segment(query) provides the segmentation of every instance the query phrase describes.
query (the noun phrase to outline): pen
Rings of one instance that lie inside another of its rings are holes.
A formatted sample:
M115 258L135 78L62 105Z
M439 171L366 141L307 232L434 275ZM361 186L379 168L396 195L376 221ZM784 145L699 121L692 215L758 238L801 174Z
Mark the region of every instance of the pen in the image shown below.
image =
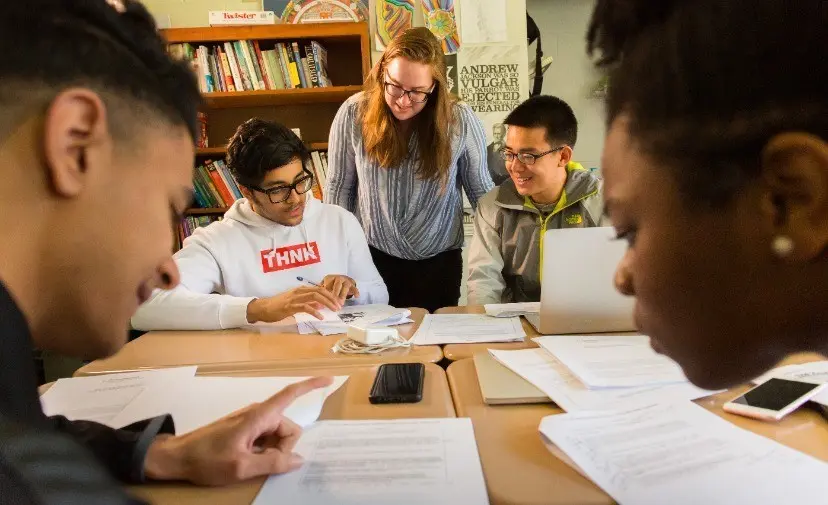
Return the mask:
M322 287L320 284L313 282L298 275L296 279L300 282L304 282L307 283L316 287Z

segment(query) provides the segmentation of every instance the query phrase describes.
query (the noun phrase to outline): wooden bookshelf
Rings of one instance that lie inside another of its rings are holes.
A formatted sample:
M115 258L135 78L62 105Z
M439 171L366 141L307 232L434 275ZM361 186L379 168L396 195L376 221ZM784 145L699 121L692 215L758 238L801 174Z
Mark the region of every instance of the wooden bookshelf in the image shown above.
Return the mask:
M186 210L185 213L186 216L198 216L207 215L224 214L230 207L220 207L218 208L191 208Z
M334 23L288 24L165 29L160 31L169 44L188 43L194 46L202 45L211 46L239 40L257 40L263 51L279 42L287 43L298 42L302 45L315 41L325 48L327 55L327 74L334 86L268 90L204 93L204 111L207 116L208 145L220 146L196 149L196 156L202 161L211 158L223 158L226 152L224 145L241 123L253 117L280 122L290 128L299 128L303 139L311 150L328 150L327 142L331 123L341 104L350 96L361 91L364 80L370 70L370 39L368 23ZM207 209L193 208L186 211L187 216L217 215L226 212L227 208L217 207Z
M350 96L362 90L362 85L354 85L350 86L340 86L320 88L308 88L277 90L269 90L230 92L217 92L204 94L204 96L208 109L225 108L250 107L272 105L299 104L330 103L342 103Z
M220 147L200 148L196 148L196 156L203 157L213 156L222 157L226 154L226 149L225 145ZM328 148L328 142L315 142L307 144L307 147L312 151L326 151Z
M196 150L196 156L219 156L223 157L226 152L226 147L222 146L222 147L198 148Z

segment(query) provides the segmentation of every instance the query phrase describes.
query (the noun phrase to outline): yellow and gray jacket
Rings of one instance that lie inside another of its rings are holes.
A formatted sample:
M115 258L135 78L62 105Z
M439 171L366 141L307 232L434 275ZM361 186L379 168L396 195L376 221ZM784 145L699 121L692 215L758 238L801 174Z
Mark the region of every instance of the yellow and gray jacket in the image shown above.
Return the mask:
M511 178L479 199L474 225L474 234L469 251L468 304L505 303L539 301L541 293L540 277L544 234L547 229L595 227L609 225L603 217L602 182L578 163L570 162L567 167L567 179L560 200L545 216L529 198L519 195Z

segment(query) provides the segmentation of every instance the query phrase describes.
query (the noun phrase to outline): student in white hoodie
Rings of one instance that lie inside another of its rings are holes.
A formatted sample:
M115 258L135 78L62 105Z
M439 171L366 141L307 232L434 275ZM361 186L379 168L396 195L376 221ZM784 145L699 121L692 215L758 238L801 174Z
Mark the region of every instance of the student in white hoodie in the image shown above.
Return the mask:
M132 327L139 330L174 329L198 330L232 328L256 322L276 322L301 311L321 317L318 311L322 306L336 311L346 304L388 303L388 291L372 260L363 230L354 215L340 207L323 203L310 196L314 176L303 167L310 155L301 140L288 128L280 124L252 118L241 125L229 142L227 163L245 198L237 200L220 221L196 230L174 257L181 275L180 285L171 291L158 291L138 311L132 319Z

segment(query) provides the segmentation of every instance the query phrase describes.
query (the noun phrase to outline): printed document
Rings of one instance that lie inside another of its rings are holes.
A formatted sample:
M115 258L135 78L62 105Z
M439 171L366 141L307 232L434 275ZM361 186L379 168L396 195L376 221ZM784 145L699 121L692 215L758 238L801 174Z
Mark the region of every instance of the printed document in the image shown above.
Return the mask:
M506 318L494 318L480 314L427 314L410 343L417 345L432 345L458 343L478 343L518 341L525 339L525 333L518 317Z
M827 504L826 483L828 479L828 464L736 426L692 403L649 406L611 412L585 412L548 416L541 421L540 432L586 475L622 505L723 505L740 504L763 505L794 504Z
M653 351L649 342L649 337L640 335L617 336L612 335L576 336L575 335L538 337L534 339L537 344L552 354L589 388L632 387L687 382L687 379L678 364L669 358Z
M85 420L94 421L115 428L123 427L112 421L136 398L149 388L156 386L162 386L191 378L195 375L197 366L184 367L90 376L73 378L59 379L40 399L43 410L47 416L62 415L71 420Z
M122 426L144 419L165 414L171 414L175 422L176 434L184 434L211 423L225 416L252 404L264 401L289 385L303 380L308 377L195 377L188 380L171 383L162 388L145 391L126 407L113 421ZM315 390L296 399L284 412L287 417L303 427L312 424L320 415L325 399L338 389L347 380L347 376L334 377L334 383L327 388Z
M307 313L300 313L295 315L298 329L300 334L319 333L323 335L346 334L348 325L355 324L366 326L393 326L411 323L414 321L409 318L411 312L407 309L401 309L381 304L372 304L370 305L348 306L337 312L324 308L320 311L325 319L321 320Z
M304 432L295 449L306 461L302 468L294 472L268 478L253 505L267 505L279 503L303 505L409 505L452 503L467 505L487 505L488 498L471 422L469 418L447 419L406 419L383 421L319 421Z
M715 394L717 391L707 391L688 383L622 388L589 389L558 360L544 349L500 350L489 349L489 353L499 362L539 389L551 399L561 408L569 412L584 410L610 410L640 405L678 401L687 401Z

